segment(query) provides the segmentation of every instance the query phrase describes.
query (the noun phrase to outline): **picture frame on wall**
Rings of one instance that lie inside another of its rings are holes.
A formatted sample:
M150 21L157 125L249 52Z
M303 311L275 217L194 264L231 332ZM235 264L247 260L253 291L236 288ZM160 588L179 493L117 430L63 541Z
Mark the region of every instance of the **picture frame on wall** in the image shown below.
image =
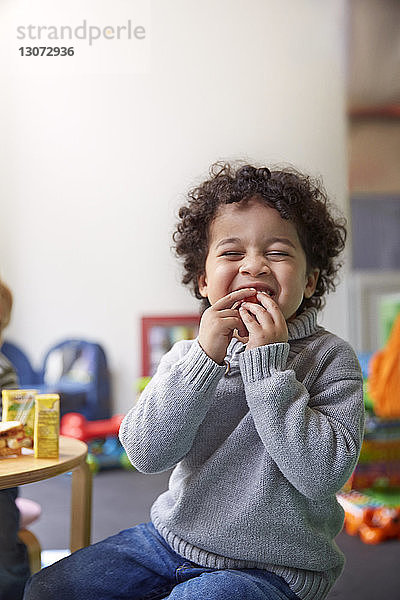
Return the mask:
M185 339L194 339L198 334L200 319L200 314L190 314L186 315L161 315L143 316L141 319L141 337L142 341L141 354L141 365L142 377L150 377L154 374L161 359L164 354L169 351L176 342Z

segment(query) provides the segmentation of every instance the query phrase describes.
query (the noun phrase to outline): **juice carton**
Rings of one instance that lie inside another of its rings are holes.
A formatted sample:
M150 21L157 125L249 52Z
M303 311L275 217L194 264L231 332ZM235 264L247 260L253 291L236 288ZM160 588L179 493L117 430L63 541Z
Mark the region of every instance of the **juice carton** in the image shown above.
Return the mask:
M35 409L35 402L36 390L4 389L2 392L2 402L3 408L2 417L2 421L20 421L24 426L24 436L21 442L22 447L33 448Z
M59 433L60 411L60 398L58 394L37 394L35 401L35 417L34 440L34 452L36 458L58 458L59 454Z

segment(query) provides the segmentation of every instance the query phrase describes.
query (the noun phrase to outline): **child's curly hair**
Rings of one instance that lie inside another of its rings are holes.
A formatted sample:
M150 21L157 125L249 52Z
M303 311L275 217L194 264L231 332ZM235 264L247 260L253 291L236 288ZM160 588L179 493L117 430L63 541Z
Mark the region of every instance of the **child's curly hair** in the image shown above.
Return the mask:
M304 300L300 310L313 306L320 310L325 304L324 294L336 289L336 276L341 264L336 258L344 248L346 237L346 221L329 202L324 188L320 180L301 173L292 168L272 170L246 165L236 167L226 163L215 163L210 170L210 178L199 186L189 192L187 202L178 212L179 221L173 234L176 255L183 260L184 273L182 279L183 284L190 284L196 298L204 300L199 292L198 278L204 271L208 250L210 225L216 216L220 205L246 201L255 196L264 200L267 205L276 209L282 218L293 222L306 256L308 270L318 268L320 272L315 292L311 298ZM204 303L204 308L209 307L207 298Z

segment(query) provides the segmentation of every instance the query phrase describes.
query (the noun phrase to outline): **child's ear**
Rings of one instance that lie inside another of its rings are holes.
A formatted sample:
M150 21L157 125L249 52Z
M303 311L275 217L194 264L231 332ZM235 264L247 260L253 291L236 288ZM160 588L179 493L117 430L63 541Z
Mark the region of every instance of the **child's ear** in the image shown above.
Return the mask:
M310 298L314 294L318 280L319 275L320 273L320 269L312 269L307 276L306 280L306 284L304 292L304 297L306 298Z
M202 297L207 298L208 296L208 291L207 278L205 273L204 273L197 277L197 279L199 291Z

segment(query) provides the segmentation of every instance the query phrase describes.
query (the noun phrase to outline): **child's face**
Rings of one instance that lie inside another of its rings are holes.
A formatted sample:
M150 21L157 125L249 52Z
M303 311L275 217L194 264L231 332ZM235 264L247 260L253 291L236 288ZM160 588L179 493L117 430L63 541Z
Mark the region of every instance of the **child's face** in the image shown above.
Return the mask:
M294 224L282 218L277 210L268 206L260 200L254 198L245 203L235 203L221 206L210 227L210 237L208 253L205 266L205 272L198 279L200 293L212 304L232 291L247 287L255 287L262 291L267 291L278 305L287 321L294 316L304 297L309 298L314 294L319 272L317 268L307 274L306 257L298 237Z

